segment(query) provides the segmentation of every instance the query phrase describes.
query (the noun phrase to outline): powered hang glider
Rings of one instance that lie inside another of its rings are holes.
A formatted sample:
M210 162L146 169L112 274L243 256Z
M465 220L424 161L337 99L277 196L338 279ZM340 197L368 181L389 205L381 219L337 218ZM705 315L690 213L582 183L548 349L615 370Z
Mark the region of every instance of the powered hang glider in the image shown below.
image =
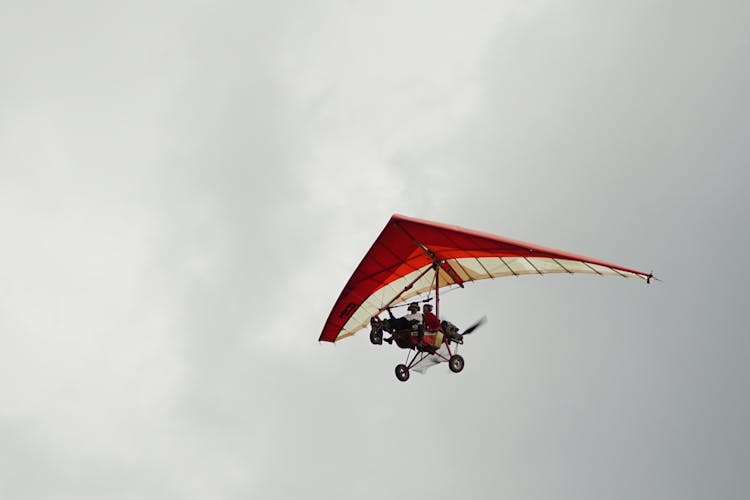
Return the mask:
M395 330L389 319L380 319L381 313L412 298L435 292L435 315L439 318L440 289L464 287L467 282L491 278L552 273L580 273L640 278L650 283L654 275L600 260L468 229L394 214L351 276L334 305L319 337L320 341L335 342L353 335L367 326L372 328L370 337L373 344L382 344L382 332L390 332L393 336L386 340L410 351L405 365L397 366L396 375L401 380L408 380L409 370L429 357L433 363L447 361L452 371L457 372L463 368L463 359L455 352L463 340L456 327L443 320L440 331L425 332L424 327L415 325L409 332ZM464 335L472 332L483 320L465 330ZM410 360L412 350L415 357Z

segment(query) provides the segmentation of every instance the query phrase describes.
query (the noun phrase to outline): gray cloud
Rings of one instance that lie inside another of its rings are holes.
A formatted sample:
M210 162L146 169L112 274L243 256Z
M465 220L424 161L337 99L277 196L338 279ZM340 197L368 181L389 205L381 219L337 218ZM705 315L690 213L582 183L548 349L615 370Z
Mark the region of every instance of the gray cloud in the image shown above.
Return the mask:
M473 2L469 5L324 2L317 5L195 4L104 6L24 4L2 17L3 65L0 81L0 228L3 233L0 298L1 492L12 498L132 498L245 497L380 498L416 491L428 497L745 498L748 487L740 466L747 462L746 338L741 313L745 270L736 269L747 243L745 198L748 94L746 8L739 3L529 4ZM444 313L463 326L485 313L491 320L464 349L468 367L457 377L440 366L401 385L391 373L403 354L374 349L362 335L333 346L315 343L334 298L392 212L439 220L575 251L656 272L665 282L652 285L579 276L499 280L445 295Z

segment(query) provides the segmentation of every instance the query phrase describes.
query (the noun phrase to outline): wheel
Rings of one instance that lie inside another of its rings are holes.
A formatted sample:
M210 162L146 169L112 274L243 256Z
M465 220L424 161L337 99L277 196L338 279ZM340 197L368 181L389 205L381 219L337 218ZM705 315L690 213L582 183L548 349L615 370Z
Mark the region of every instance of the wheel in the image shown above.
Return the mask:
M449 367L452 372L457 373L463 370L464 366L464 360L462 356L456 354L450 357L449 363Z
M410 375L409 372L408 368L404 364L400 364L396 366L395 371L396 376L400 381L404 382L408 380Z

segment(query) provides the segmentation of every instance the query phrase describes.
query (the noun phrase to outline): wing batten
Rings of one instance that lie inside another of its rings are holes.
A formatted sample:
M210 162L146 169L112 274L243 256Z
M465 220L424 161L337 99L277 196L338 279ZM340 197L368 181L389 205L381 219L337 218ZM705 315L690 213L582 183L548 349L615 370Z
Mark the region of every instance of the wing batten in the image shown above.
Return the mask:
M505 266L510 272L513 276L519 276L519 275L514 268L510 265L506 259L507 258L500 257L499 259Z
M479 258L475 257L474 258L487 275L487 279L488 278L494 279L495 278L485 266Z
M590 269L591 269L594 274L602 275L603 274L589 264L588 262L582 261L583 264Z
M543 274L534 264L529 258L524 257L524 259L528 262L531 267L535 269L536 273L540 275L544 275Z
M560 262L558 259L553 258L552 260L560 266L565 272L569 274L573 274L573 272L569 270L562 264Z
M628 277L627 276L616 269L614 268L609 268L613 271L619 275L624 278Z

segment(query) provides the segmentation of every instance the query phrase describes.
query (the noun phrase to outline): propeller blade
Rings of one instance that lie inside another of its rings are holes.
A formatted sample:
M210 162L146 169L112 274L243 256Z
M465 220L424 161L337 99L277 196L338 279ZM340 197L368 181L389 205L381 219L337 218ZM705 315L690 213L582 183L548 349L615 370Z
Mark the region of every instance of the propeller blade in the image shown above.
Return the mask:
M462 335L464 336L470 334L480 326L487 322L487 320L486 316L483 316L483 317L463 331Z

